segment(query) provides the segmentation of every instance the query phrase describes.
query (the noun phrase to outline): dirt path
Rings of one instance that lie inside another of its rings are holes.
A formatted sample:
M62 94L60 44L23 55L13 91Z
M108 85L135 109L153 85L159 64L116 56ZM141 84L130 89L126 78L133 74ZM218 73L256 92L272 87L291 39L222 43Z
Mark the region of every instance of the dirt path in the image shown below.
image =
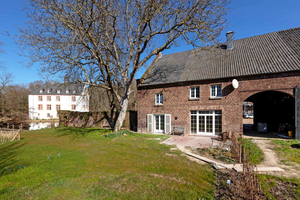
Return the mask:
M280 161L277 155L274 150L272 145L266 140L252 140L259 148L260 146L260 148L264 154L264 159L262 163L259 165L268 166L274 167L280 165Z
M291 166L281 164L279 159L275 151L274 152L274 147L270 142L269 140L265 140L261 139L262 140L256 139L255 140L251 140L263 151L264 155L264 161L259 165L257 166L263 167L261 166L279 167L285 170L284 172L268 172L267 174L286 177L288 178L292 178L295 177L300 178L300 174L299 170L296 169L300 167L299 165Z

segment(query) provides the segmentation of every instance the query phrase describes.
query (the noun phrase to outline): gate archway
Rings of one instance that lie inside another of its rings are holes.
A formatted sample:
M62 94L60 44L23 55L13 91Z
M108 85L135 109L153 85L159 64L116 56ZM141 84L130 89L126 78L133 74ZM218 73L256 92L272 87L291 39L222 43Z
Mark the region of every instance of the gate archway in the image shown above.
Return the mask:
M260 92L252 95L244 100L247 101L253 102L254 106L254 126L256 129L258 121L259 122L267 123L268 131L287 133L288 130L292 130L294 133L295 125L295 99L292 95L285 93L277 91L263 91L265 92Z

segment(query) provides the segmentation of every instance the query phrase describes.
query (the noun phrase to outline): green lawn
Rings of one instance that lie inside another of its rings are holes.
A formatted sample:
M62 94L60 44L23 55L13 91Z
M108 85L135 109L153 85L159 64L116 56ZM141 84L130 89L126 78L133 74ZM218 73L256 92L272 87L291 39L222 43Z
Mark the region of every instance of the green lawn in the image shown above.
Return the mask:
M293 165L293 163L300 164L300 150L299 141L297 140L272 140L272 144L274 145L276 153L277 153L283 164Z
M247 151L249 151L249 148L251 152L250 153L250 162L255 165L257 165L261 163L264 159L264 154L260 148L254 143L253 144L252 139L243 139L242 143L246 150Z
M187 159L180 151L170 151L170 146L162 145L155 138L164 139L168 136L159 136L139 134L134 134L112 138L102 136L108 131L90 128L86 129L76 128L59 128L22 132L21 140L0 145L0 199L213 199L214 193L214 173L210 165L200 165Z
M299 190L300 182L300 178L288 178L266 175L261 175L259 176L262 186L262 188L265 192L269 200L270 199L279 199L274 194L281 193L287 199L300 199L300 188ZM274 144L274 149L277 154L281 160L282 164L289 165L299 170L300 158L300 149L299 145L298 140L271 140L271 144Z

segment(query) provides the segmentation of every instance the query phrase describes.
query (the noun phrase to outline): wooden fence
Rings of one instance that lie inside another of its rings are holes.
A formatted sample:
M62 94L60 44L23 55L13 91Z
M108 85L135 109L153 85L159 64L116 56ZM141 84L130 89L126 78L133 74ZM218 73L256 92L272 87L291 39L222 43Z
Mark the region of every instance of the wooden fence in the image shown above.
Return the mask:
M4 143L16 140L20 140L20 130L8 129L0 129L0 143Z

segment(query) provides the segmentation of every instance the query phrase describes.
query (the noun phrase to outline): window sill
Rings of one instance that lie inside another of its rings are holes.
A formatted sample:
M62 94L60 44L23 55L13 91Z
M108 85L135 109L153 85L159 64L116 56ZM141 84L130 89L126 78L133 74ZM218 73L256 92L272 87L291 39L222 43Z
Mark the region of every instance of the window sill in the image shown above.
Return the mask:
M199 101L201 99L199 98L190 98L187 100L192 101Z
M158 107L160 107L164 105L162 104L156 104L153 106Z
M224 97L210 97L211 101L212 100L222 99Z

